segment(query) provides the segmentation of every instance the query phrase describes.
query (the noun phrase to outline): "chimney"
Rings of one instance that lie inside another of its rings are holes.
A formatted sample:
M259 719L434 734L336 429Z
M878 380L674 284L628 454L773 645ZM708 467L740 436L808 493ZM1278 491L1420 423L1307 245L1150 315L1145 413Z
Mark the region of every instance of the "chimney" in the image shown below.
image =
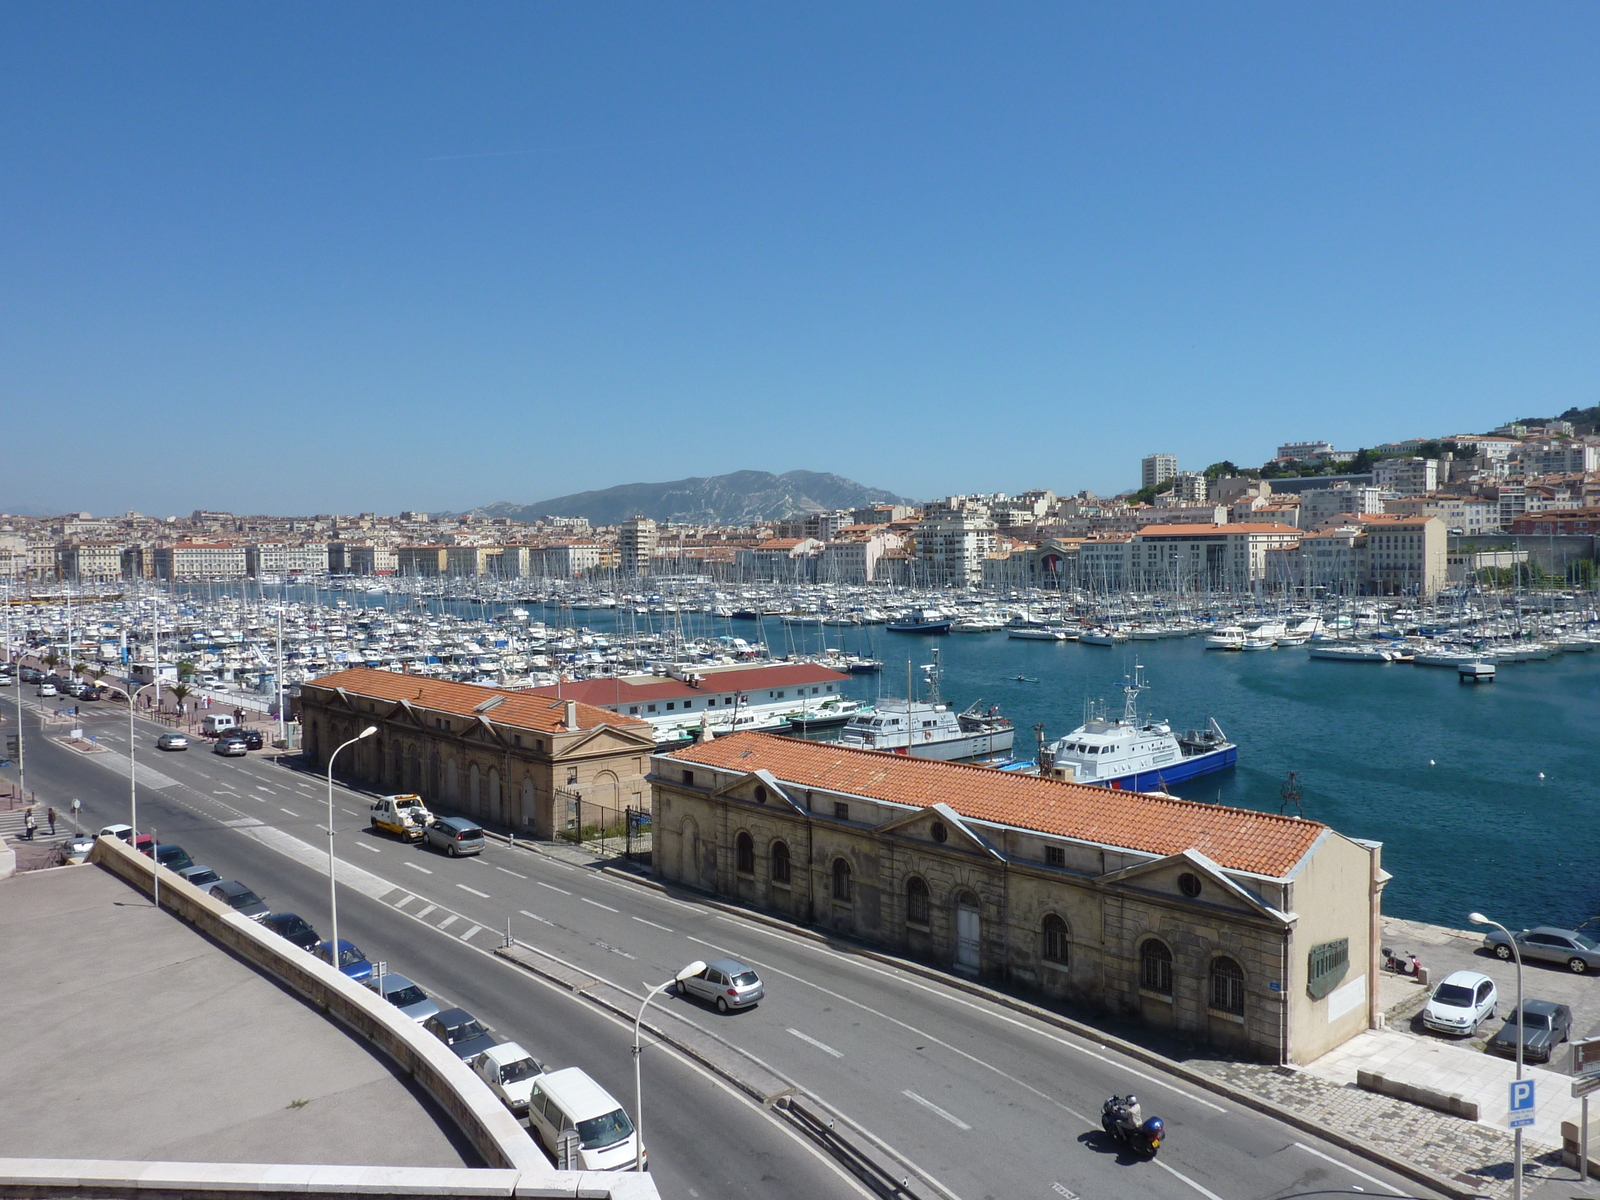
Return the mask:
M570 700L565 702L565 717L564 728L568 731L577 731L579 728L576 709L576 702Z

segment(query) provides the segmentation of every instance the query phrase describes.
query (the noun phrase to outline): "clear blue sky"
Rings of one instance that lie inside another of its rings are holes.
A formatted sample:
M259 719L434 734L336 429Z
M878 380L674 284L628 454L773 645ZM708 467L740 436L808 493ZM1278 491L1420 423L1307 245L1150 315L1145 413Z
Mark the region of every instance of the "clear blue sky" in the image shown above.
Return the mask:
M454 508L745 468L829 470L902 493L1134 487L1141 454L1172 450L1185 466L1264 460L1281 440L1322 437L1344 446L1475 428L1600 401L1600 5L886 4L33 4L0 7L0 509L296 512Z

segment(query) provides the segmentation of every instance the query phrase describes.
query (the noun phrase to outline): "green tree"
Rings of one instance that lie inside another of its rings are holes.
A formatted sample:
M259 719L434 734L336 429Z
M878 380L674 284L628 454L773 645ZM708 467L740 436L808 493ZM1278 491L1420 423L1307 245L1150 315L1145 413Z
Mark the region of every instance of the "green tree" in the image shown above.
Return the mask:
M176 665L176 669L180 679L185 678L192 678L198 673L194 663L188 660L180 660Z

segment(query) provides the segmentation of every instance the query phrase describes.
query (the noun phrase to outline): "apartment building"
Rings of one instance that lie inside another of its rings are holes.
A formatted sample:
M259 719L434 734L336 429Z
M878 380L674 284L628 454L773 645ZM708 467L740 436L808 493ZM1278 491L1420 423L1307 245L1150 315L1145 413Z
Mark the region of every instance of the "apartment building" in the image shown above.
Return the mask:
M1078 543L1078 586L1097 592L1117 591L1126 586L1129 576L1131 548L1134 538L1132 533L1116 532L1086 538Z
M1178 475L1178 461L1175 455L1158 453L1145 456L1141 461L1141 489L1151 489Z
M994 526L991 521L962 512L950 512L924 519L914 527L919 581L935 585L972 586L981 583L984 558L994 550Z
M569 579L582 577L600 569L603 562L603 549L599 544L591 541L573 541L549 545L538 553L542 554L543 572L546 576Z
M450 546L433 544L421 545L403 545L396 548L397 562L397 573L403 576L420 577L437 577L448 573L447 556Z
M1384 510L1388 514L1415 517L1436 517L1443 522L1447 532L1472 535L1496 532L1502 528L1499 515L1500 509L1497 501L1478 497L1462 497L1442 495L1396 498L1385 501Z
M56 548L56 566L59 579L74 582L97 582L122 578L123 542L97 540L65 542Z
M1553 474L1582 473L1600 469L1600 446L1585 441L1561 440L1560 441L1523 444L1510 455L1513 471L1527 478Z
M654 552L658 539L658 528L654 521L641 515L636 515L623 522L618 534L619 568L624 577L651 573Z
M321 574L329 571L329 548L326 542L311 542L296 544L279 541L263 541L245 547L246 571L250 577Z
M1340 522L1347 517L1384 512L1385 489L1369 484L1353 484L1346 482L1326 488L1309 489L1300 493L1300 528L1308 530L1316 529L1330 522Z
M753 580L788 582L804 581L813 578L812 559L822 548L821 543L811 538L773 538L762 541L753 547L742 548L737 551L736 562L741 578Z
M1267 581L1267 551L1299 541L1300 530L1286 525L1249 523L1221 525L1153 525L1139 531L1130 542L1127 569L1130 587L1195 587L1213 590L1244 590Z
M1431 599L1448 580L1446 524L1436 516L1408 516L1384 514L1362 517L1359 525L1367 533L1368 577L1371 589L1378 594L1413 595Z
M1383 459L1373 465L1373 483L1379 487L1401 496L1423 495L1435 491L1439 483L1439 460L1408 456Z
M1543 536L1578 535L1600 536L1600 507L1588 507L1525 515L1512 522L1510 529L1512 534Z
M899 538L892 539L882 526L866 526L852 525L839 529L833 540L822 547L816 574L821 581L833 583L868 583L879 579L878 565L881 558L891 547L899 545Z
M445 548L445 572L449 577L464 578L475 578L500 575L499 564L502 548L498 546L470 545L453 545Z
M381 576L399 574L399 558L395 547L384 545L347 543L345 550L345 569L349 574Z
M246 547L227 543L179 542L171 545L154 547L152 558L155 577L164 580L243 578L246 574Z

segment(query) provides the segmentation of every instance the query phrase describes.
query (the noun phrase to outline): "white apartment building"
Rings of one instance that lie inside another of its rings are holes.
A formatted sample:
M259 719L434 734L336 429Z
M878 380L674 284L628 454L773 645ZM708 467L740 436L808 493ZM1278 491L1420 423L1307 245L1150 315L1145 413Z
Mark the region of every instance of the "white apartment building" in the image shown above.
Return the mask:
M246 575L246 547L223 543L180 542L169 546L156 546L153 551L153 564L155 577L162 580L240 578Z
M1416 457L1401 457L1380 460L1373 465L1373 484L1401 496L1410 496L1427 494L1437 489L1439 480L1439 460Z
M327 543L310 542L302 544L292 544L279 541L266 541L245 546L246 571L249 576L321 574L329 570L329 548Z
M122 559L123 543L111 541L79 541L62 543L56 549L56 563L59 579L74 582L91 582L118 579L122 576Z
M649 573L658 537L657 526L654 521L640 514L623 521L618 534L619 568L623 576L635 576Z
M818 580L830 583L864 583L876 581L879 576L879 562L890 547L891 540L888 534L880 528L845 527L822 550L818 566ZM897 537L892 544L897 546L900 541Z
M1319 459L1335 453L1333 445L1325 441L1306 441L1302 442L1281 444L1277 449L1276 457L1280 459L1289 459L1300 461Z
M1368 576L1371 589L1380 594L1417 595L1430 598L1445 584L1448 574L1446 525L1436 517L1384 515L1363 517L1360 524L1367 534Z
M1298 543L1285 545L1267 552L1267 573L1274 584L1286 590L1317 596L1359 594L1365 591L1368 573L1367 536L1358 526L1348 525L1303 535Z
M1171 454L1156 453L1147 456L1141 460L1141 488L1146 489L1155 487L1178 474L1178 461L1176 456Z
M447 546L445 553L445 573L451 577L468 578L499 576L499 564L502 548L498 546L466 545Z
M981 583L983 559L994 550L994 526L992 522L962 513L947 513L924 519L915 528L919 581L934 584L969 586Z
M362 544L347 544L345 550L345 568L350 574L367 575L393 575L399 572L399 555L393 546Z
M1299 523L1302 529L1314 529L1348 515L1361 515L1384 512L1385 489L1372 485L1352 485L1346 481L1328 488L1312 489L1300 493L1301 517Z
M1204 505L1208 498L1208 481L1203 474L1192 472L1180 472L1173 477L1174 485L1172 489L1155 497L1153 503L1159 507L1188 507Z
M550 577L563 578L577 578L598 570L602 561L602 549L599 544L592 542L568 542L550 545L543 550L544 574Z
M29 564L28 542L26 536L13 531L0 532L0 578L13 579L25 578L28 574Z
M1564 440L1552 442L1524 444L1511 454L1512 469L1527 478L1551 474L1581 473L1600 469L1600 447L1586 442Z
M1099 593L1121 590L1127 585L1131 550L1134 535L1130 533L1113 533L1086 539L1078 543L1078 586Z
M1498 501L1476 497L1422 496L1391 499L1385 502L1384 511L1389 514L1416 517L1436 517L1441 520L1448 532L1475 535L1496 532L1501 529Z
M1131 541L1128 564L1130 587L1194 587L1208 590L1247 589L1266 581L1267 551L1298 542L1301 531L1291 526L1263 523L1221 525L1151 525L1139 531Z

